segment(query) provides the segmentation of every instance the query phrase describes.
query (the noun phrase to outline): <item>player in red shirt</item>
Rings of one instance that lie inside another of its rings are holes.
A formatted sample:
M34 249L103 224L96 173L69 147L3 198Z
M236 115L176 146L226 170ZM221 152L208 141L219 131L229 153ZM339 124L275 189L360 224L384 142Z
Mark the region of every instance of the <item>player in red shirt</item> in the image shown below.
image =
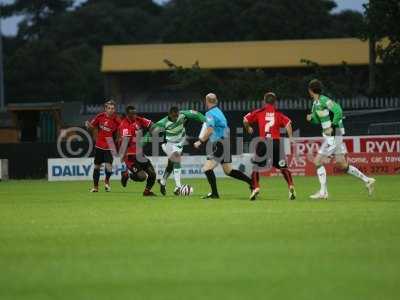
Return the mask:
M98 192L98 187L100 176L100 170L103 163L105 164L105 191L107 192L111 191L110 181L109 181L112 174L112 168L113 158L111 148L114 143L114 136L117 132L118 128L120 124L120 120L116 113L116 103L111 100L104 104L105 110L90 121L86 121L85 125L89 130L97 129L97 135L95 147L94 167L93 176L93 187L90 192Z
M135 107L129 105L126 109L126 118L121 123L119 129L119 135L121 139L120 149L122 149L122 156L128 170L122 173L121 182L122 186L126 187L129 177L135 181L143 181L147 179L146 186L143 195L146 196L156 196L151 190L156 180L156 173L149 159L145 157L141 150L141 147L137 147L137 140L138 132L144 129L150 129L153 124L151 120L137 116Z
M296 198L296 194L292 177L283 154L281 154L280 133L280 128L285 128L290 139L292 136L292 131L291 120L282 113L277 110L275 106L277 99L276 94L269 92L264 95L265 106L262 108L247 114L244 118L243 123L245 128L249 134L253 134L254 130L251 126L251 124L257 124L259 129L259 136L261 140L256 144L256 154L253 160L255 167L252 174L253 185L257 188L251 200L255 200L260 190L259 181L259 172L258 168L265 168L271 156L268 154L272 153L272 165L280 170L288 185L289 189L289 199L293 200Z

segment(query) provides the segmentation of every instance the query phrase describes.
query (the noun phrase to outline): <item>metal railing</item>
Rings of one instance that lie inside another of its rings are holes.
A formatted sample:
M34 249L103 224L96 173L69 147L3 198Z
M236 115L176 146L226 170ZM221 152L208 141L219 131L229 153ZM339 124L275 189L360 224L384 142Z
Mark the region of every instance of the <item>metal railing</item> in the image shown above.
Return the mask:
M368 128L368 134L375 135L395 134L398 134L400 131L400 122L389 122L385 123L374 123L369 125Z
M342 107L345 110L374 109L395 108L400 108L400 98L394 97L388 98L354 98L338 99L336 100ZM167 112L171 106L177 106L182 109L204 110L204 106L203 101L199 100L195 101L173 102L146 102L134 104L138 111L144 113L158 113ZM258 108L262 106L262 101L247 101L241 100L239 101L220 101L220 107L225 111L249 111ZM278 101L278 108L284 110L309 110L312 105L312 101L308 99L286 99ZM95 114L101 112L103 109L103 105L99 104L90 104L82 106L81 110L81 114ZM119 104L117 108L118 112L123 112L125 108L125 104Z

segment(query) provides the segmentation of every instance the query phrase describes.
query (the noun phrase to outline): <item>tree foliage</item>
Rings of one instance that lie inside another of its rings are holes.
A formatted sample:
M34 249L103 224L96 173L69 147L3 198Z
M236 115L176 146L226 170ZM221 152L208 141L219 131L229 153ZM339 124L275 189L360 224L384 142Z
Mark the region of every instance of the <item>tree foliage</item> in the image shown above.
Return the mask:
M21 0L9 5L2 5L3 15L7 16L16 15L22 15L25 19L20 23L17 38L6 39L5 70L6 92L8 101L72 101L102 102L104 98L103 76L100 72L101 46L108 44L142 43L155 42L158 38L158 16L161 12L161 7L150 0L132 1L88 1L79 7L72 9L73 1Z
M102 102L104 98L104 79L100 72L101 50L103 45L116 44L231 41L321 38L360 36L364 19L360 13L348 11L339 13L331 13L336 6L333 0L314 0L300 1L284 0L172 0L161 6L150 0L89 0L76 7L73 0L16 0L12 4L1 4L2 17L18 15L23 16L16 38L8 37L4 40L5 62L6 96L9 102L33 100L44 101L62 100L67 101L84 100L90 102ZM211 86L230 99L258 97L266 86L274 87L287 96L297 94L303 87L305 75L288 77L286 73L261 70L236 70L224 72L215 72L200 69L194 62L193 68L186 70L175 66L170 76L175 89L190 90L202 93ZM316 70L309 67L309 75ZM351 88L342 88L344 94Z
M399 95L400 91L400 28L399 24L400 16L400 0L387 0L383 1L379 0L370 0L368 4L365 5L365 13L366 25L364 33L364 38L372 38L377 41L388 38L390 44L378 48L378 55L384 64L380 71L379 78L382 83L379 88L381 93Z
M166 42L198 42L221 41L271 40L317 38L349 36L350 33L354 33L354 28L362 24L362 15L356 12L335 15L331 12L336 6L336 2L329 0L318 0L298 1L294 4L292 0L229 0L172 0L166 5L164 13L166 21L162 39ZM343 25L340 32L335 26L339 24Z
M8 17L17 15L25 17L20 26L18 35L25 39L42 38L46 31L50 29L51 20L64 13L67 9L72 7L73 4L73 0L61 0L57 1L49 0L42 0L38 1L30 0L17 0L10 4L2 4L0 8L2 12L2 16Z

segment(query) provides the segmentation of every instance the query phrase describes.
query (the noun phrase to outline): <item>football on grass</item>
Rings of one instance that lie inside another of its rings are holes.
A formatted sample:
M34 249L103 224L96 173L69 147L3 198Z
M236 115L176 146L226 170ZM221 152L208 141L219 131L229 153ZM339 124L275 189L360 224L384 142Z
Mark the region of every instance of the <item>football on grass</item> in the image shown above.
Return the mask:
M183 185L182 186L180 190L180 195L183 196L190 196L193 192L194 190L192 186L186 185L185 184Z

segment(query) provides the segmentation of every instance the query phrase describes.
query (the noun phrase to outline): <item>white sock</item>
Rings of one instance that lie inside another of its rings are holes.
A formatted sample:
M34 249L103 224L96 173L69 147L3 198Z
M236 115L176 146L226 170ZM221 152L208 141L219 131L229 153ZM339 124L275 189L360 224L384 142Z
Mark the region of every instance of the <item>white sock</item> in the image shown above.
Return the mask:
M321 194L325 194L327 191L327 179L326 170L324 166L322 166L317 169L317 173L321 188L320 187L320 192Z
M369 177L368 177L355 167L351 165L350 164L347 172L348 174L358 178L362 180L363 182L368 183L369 179Z
M174 171L174 176L176 187L181 187L181 168L175 168Z

